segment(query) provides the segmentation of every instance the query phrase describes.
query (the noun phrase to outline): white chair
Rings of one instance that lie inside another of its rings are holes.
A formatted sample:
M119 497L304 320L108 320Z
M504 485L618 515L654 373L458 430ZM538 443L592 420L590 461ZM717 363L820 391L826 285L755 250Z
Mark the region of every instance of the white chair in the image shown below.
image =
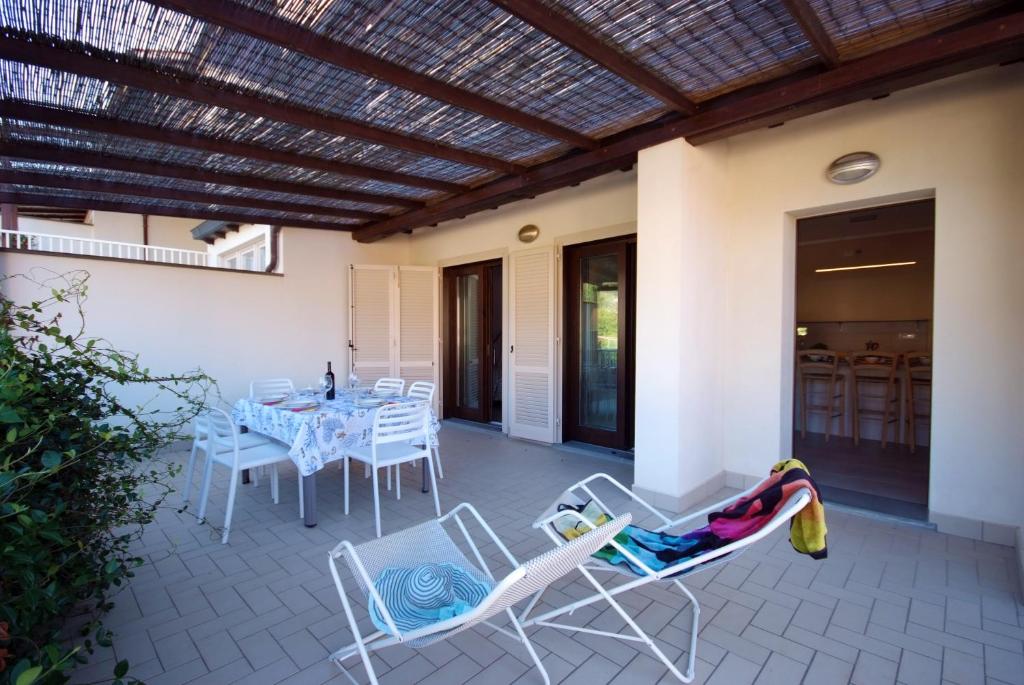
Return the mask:
M278 463L291 461L286 446L270 443L265 445L241 449L238 428L231 420L227 413L219 409L211 409L205 416L210 447L205 464L198 516L200 520L205 520L206 508L215 464L229 468L231 473L222 542L224 545L228 542L235 498L242 469L254 469L261 466L271 466L271 496L276 505L279 501Z
M550 682L548 674L512 609L517 603L542 590L587 560L592 554L605 545L631 521L629 514L590 531L568 543L543 553L521 565L472 506L464 502L441 518L355 546L347 541L340 542L329 554L329 564L354 640L352 644L336 651L330 657L349 678L355 681L342 664L345 659L359 655L372 685L379 685L368 653L393 645L401 644L418 649L483 623L522 644L539 670L545 684ZM476 581L490 590L480 603L460 615L403 632L397 626L394 616L399 607L387 606L374 582L386 569L407 568L429 563L453 565L464 571ZM363 636L342 582L337 561L343 557L366 601L377 606L386 628ZM479 536L485 544L494 543L513 569L498 581L459 514L467 511L488 537ZM447 523L455 536L464 539L476 563L469 560L446 530ZM488 620L503 613L511 625L512 630Z
M258 400L262 398L284 395L292 395L294 392L294 386L292 381L287 378L275 378L271 379L259 379L250 382L249 400ZM251 472L252 483L254 487L258 486L259 473L256 471Z
M197 452L202 451L205 459L209 453L210 445L208 424L206 414L196 416L193 423L194 433L193 443L186 469L186 481L183 494L183 505L189 503ZM256 433L247 432L238 434L238 441L239 449L247 449L271 444L268 438ZM232 449L230 445L219 444L218 448L226 450Z
M435 383L426 381L416 381L411 384L407 396L426 401L432 407L435 391ZM438 446L432 446L431 451L432 451L436 462L437 474L439 478L443 479L444 477Z
M782 508L757 532L719 548L678 562L658 571L652 569L613 539L609 544L643 572L639 574L622 565L614 565L599 559L591 559L579 566L579 572L597 589L596 593L567 605L533 617L529 617L543 594L543 589L534 596L519 617L523 627L543 626L561 630L599 635L630 642L643 642L676 679L684 683L693 682L700 610L698 599L678 580L682 575L705 570L731 560L790 520L811 501L811 494L805 487L793 494ZM684 675L614 597L654 581L676 586L688 601L692 609L687 670ZM533 525L542 530L559 546L570 544L551 525L561 515L577 513L571 510L558 511L560 504L582 504L587 501L574 493L582 493L617 521L622 518L593 492L590 483L605 480L618 494L626 496L647 514L653 515L661 524L655 531L685 532L684 526L703 518L712 512L719 511L756 490L760 484L699 511L671 520L643 499L607 474L597 473L569 487ZM554 622L554 619L604 599L625 622L632 634L624 634ZM604 572L626 576L630 579L614 586L604 587L591 572ZM589 521L585 529L593 528L595 524Z
M398 378L381 378L376 381L373 390L374 393L379 394L402 395L404 391L405 383L404 379Z
M271 379L263 379L253 380L250 384L250 388L249 399L257 399L279 395L289 395L294 393L294 386L291 380L287 378L275 378Z
M371 442L369 446L349 448L344 455L344 513L349 514L349 460L361 461L370 467L372 474L376 536L381 537L381 529L378 478L379 469L425 458L429 469L436 514L440 517L440 508L435 476L429 448L429 405L425 402L410 402L385 405L380 408L374 417ZM396 495L400 500L401 490L401 479L396 477Z

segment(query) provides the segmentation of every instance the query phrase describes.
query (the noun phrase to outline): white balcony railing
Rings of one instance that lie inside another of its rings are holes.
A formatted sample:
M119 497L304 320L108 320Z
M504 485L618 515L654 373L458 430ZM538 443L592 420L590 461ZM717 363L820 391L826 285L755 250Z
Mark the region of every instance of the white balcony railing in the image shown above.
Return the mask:
M203 251L85 238L22 231L0 230L0 248L52 252L79 255L121 259L126 259L192 266L210 266L207 253Z

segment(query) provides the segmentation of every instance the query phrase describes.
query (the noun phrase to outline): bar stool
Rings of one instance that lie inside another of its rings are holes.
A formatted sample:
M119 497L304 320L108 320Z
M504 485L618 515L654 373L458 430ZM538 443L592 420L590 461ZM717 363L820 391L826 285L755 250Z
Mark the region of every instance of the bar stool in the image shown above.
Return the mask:
M825 428L825 441L829 441L833 419L840 418L840 427L845 414L846 392L846 374L838 369L839 356L837 352L826 350L802 350L797 352L797 366L801 397L801 439L806 438L808 413L824 413L826 417ZM813 404L810 399L810 394L815 383L825 383L825 404ZM834 408L838 408L838 413L833 413Z
M897 441L900 403L899 405L900 387L896 380L896 372L900 355L892 353L873 351L851 353L848 357L852 374L853 382L851 403L852 407L854 444L859 446L860 436L860 418L880 419L882 423L881 436L881 447L887 447L889 423L897 423ZM883 386L883 395L869 397L882 400L882 409L861 408L862 398L860 392L862 384L870 386Z
M927 352L908 352L903 354L903 365L906 391L905 415L907 424L907 440L911 453L916 452L916 426L919 419L927 419L930 423L930 407L932 374L931 353ZM918 397L917 390L928 388L928 397L925 401ZM923 401L928 407L927 411L918 411L920 405Z

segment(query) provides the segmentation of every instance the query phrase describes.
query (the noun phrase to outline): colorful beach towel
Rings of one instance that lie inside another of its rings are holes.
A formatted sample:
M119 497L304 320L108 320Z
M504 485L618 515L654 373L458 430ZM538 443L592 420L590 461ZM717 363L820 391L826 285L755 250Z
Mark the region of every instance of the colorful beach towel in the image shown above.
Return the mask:
M657 532L630 525L615 537L615 542L649 568L656 572L722 547L755 533L770 521L797 491L805 487L811 492L811 502L797 513L791 521L790 537L793 548L816 559L824 559L827 555L824 509L817 488L801 461L790 459L773 465L770 476L750 494L722 510L708 515L708 525L680 535ZM602 511L592 500L581 504L559 504L559 511L575 510L585 518L598 524L611 520L611 515ZM624 565L639 576L645 571L611 544L592 555L614 565ZM567 540L586 532L586 526L567 516L554 522L555 530Z
M414 567L404 568L388 568L381 572L374 583L397 628L404 633L466 613L481 603L491 590L490 585L474 577L463 568L450 564L425 563ZM369 603L369 613L374 624L385 633L392 634L376 602L371 595Z
M798 490L806 488L811 492L811 502L797 513L791 521L790 532L791 543L796 551L806 554L815 559L827 558L826 532L824 510L818 490L805 465L796 458L777 462L772 468L770 477L762 482L752 494L738 501L721 512L710 513L708 517L711 530L720 538L731 541L740 539L757 531L775 515Z

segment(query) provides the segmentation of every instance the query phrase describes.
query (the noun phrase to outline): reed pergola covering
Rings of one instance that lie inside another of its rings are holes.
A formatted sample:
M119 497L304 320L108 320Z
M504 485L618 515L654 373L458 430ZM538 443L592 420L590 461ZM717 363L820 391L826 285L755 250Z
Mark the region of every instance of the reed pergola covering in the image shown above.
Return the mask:
M698 144L988 65L1015 61L1024 56L1024 14L1020 3L986 0L152 0L0 0L0 202L74 209L99 209L351 231L357 240L370 241L498 206L634 165L639 149L681 136Z

